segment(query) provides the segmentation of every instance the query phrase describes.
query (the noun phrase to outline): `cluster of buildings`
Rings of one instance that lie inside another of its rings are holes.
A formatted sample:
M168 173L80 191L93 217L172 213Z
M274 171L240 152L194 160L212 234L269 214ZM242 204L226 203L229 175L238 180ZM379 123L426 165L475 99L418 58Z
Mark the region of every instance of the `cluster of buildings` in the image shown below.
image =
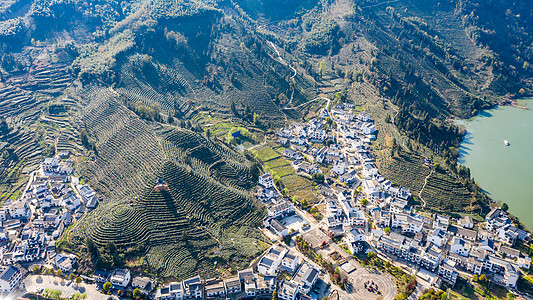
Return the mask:
M139 276L132 276L130 270L126 269L116 269L112 271L104 270L96 270L93 277L86 279L93 280L97 283L102 284L106 282L110 282L113 288L118 290L122 290L131 286L132 290L138 288L144 293L148 295L154 290L156 286L156 282L152 279L147 277Z
M290 234L287 228L280 220L295 213L294 204L290 201L282 196L274 187L274 183L273 179L269 173L259 176L259 184L257 187L258 191L258 198L264 202L267 206L268 213L267 214L263 221L265 228L268 228L278 236L284 237Z
M30 262L38 260L50 259L53 264L64 272L71 272L76 262L75 257L60 254L56 255L55 240L60 237L65 229L84 215L87 211L96 207L97 203L96 193L88 186L80 185L76 178L72 177L74 162L69 159L69 153L65 151L54 157L44 159L41 164L39 170L33 173L24 192L18 200L7 200L0 209L0 249L1 265L7 270L20 269L16 264L26 262ZM7 287L7 283L2 281L4 277L0 276L0 285ZM18 276L10 276L15 281ZM11 282L9 286L14 286L18 285ZM12 271L5 271L12 274Z
M431 217L425 214L415 213L409 203L411 195L409 188L395 186L379 174L370 145L376 129L368 114L364 113L355 114L349 111L350 105L342 104L328 111L324 109L320 113L320 117L304 124L296 123L278 131L278 142L288 147L284 154L293 161L293 167L303 176L321 172L318 164L329 166L329 182L335 181L335 185L320 185L319 189L325 198L323 222L334 235L343 235L343 241L352 253L363 251L365 242L370 242L380 251L408 261L434 274L435 282L445 282L454 285L460 271L478 275L484 273L495 283L512 288L516 287L520 268L529 269L531 260L527 255L512 247L518 241L529 242L530 237L529 233L514 226L506 213L499 209L493 209L487 216L484 224L477 224L469 216L456 220L451 220L447 217L437 214ZM370 236L365 235L365 224L370 219L375 228ZM366 198L367 206L353 204ZM423 164L433 168L431 159L426 159ZM327 127L335 125L335 130L330 131ZM326 145L317 147L317 143ZM390 234L383 233L392 230Z
M494 209L487 216L484 224L476 224L471 217L467 216L455 221L453 225L449 218L436 214L432 218L425 215L402 215L403 224L394 224L395 214L390 214L387 220L382 221L379 226L392 228L394 232L387 235L376 229L375 244L379 250L403 259L419 266L435 274L436 278L435 282L441 280L452 285L456 282L459 271L479 275L485 273L493 282L506 287L515 288L519 277L520 268L528 270L531 263L530 257L516 249L511 247L517 239L528 243L530 234L509 224L504 226L513 226L513 230L508 228L488 229L491 222L497 217L506 218L505 213L499 209ZM509 231L516 233L516 239L509 240L506 235L500 233ZM482 229L483 226L489 230ZM405 230L408 226L409 230Z
M262 256L257 265L252 268L239 271L237 276L224 279L211 279L203 280L198 276L179 282L172 282L157 290L155 298L158 300L183 299L212 299L230 297L247 297L251 298L259 296L269 296L276 291L279 299L290 300L294 300L310 292L317 281L320 274L320 270L306 263L300 263L298 257L290 252L288 248L278 245L274 245ZM278 282L278 275L283 272L291 276L291 280L282 280Z

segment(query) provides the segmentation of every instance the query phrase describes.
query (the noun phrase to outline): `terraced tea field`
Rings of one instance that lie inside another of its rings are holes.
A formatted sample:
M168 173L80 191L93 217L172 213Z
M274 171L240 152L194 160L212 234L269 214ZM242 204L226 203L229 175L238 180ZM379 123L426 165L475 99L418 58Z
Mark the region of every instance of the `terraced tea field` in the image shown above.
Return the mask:
M73 233L74 240L81 244L88 237L99 247L104 247L109 242L113 242L124 255L139 255L127 249L146 249L140 256L145 256L148 268L164 278L183 278L199 273L206 276L213 276L215 272L213 261L217 260L232 267L242 267L263 249L263 237L257 229L265 212L263 207L248 191L257 182L258 168L241 153L221 142L186 129L157 125L143 121L119 102L118 96L109 89L98 88L85 91L85 96L91 99L79 115L79 122L84 124L90 134L99 137L96 160L83 163L79 171L97 191L105 196L106 200L99 207L84 218ZM162 178L168 183L168 190L154 191L157 178Z

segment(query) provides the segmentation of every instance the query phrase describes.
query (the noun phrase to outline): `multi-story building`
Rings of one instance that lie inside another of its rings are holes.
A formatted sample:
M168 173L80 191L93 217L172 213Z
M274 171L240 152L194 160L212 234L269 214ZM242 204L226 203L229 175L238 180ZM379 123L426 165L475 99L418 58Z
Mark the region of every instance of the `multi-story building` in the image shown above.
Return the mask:
M184 299L202 299L203 297L203 288L200 276L198 276L200 275L193 277L183 281L182 283L184 291Z
M9 293L18 286L22 278L22 274L20 269L14 266L9 266L5 267L0 267L0 290L4 293Z
M445 258L446 259L443 259L438 268L438 269L437 273L440 278L446 282L452 285L452 288L455 284L457 279L458 273L455 268L456 263L455 262Z
M441 260L442 252L442 250L432 244L429 244L424 251L420 261L420 266L430 271L435 272L435 271L439 264Z

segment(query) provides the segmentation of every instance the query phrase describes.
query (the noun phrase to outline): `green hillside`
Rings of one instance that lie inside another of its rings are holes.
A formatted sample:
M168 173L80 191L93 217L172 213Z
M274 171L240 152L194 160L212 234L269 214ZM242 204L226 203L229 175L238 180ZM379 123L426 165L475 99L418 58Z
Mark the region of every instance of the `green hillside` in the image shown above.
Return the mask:
M134 0L90 1L0 0L0 201L18 198L32 171L36 169L41 159L59 150L69 150L77 156L76 172L103 197L100 205L67 234L61 246L80 253L93 253L80 262L87 268L95 264L102 267L125 265L153 272L162 277L185 277L198 272L213 275L215 261L224 267L241 268L264 247L258 229L265 209L250 196L260 170L255 158L227 143L228 134L211 121L221 120L227 128L247 128L260 140L288 122L310 119L329 97L334 104L345 100L370 113L379 130L375 147L381 172L396 183L409 185L414 192L421 190L429 171L420 165L422 156L431 157L443 170L430 176L421 195L432 209L439 211L462 211L466 209L484 211L486 199L465 168L456 165L457 151L463 131L452 123L454 119L467 117L498 103L511 103L515 98L532 93L533 62L532 39L533 8L525 1L491 0L309 1L282 1ZM299 191L299 196L314 199L314 192L300 187L311 186L306 178L296 176L283 161L275 161L277 153L262 153L271 155L263 169L276 171L290 191ZM167 181L168 190L153 190L158 177Z

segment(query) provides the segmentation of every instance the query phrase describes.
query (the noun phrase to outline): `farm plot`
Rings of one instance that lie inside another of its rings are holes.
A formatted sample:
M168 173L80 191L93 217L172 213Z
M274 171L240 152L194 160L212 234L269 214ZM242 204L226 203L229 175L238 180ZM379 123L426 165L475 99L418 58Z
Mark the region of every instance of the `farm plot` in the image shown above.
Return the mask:
M428 205L442 209L446 209L450 211L464 211L465 208L470 205L472 196L468 189L452 178L446 175L434 172L428 179L427 184L424 189L421 196L428 202Z
M281 156L269 147L265 146L254 150L253 151L254 155L260 160L263 162L264 162L278 158Z
M425 178L432 171L428 168L423 166L423 157L409 153L401 152L401 156L390 159L392 161L380 161L378 166L379 170L385 178L388 178L395 184L410 188L413 194L417 193L423 186Z
M308 187L312 185L312 181L306 178L296 174L292 174L281 178L281 180L284 186L290 191L294 191L301 188Z
M267 161L263 164L265 168L265 169L269 170L275 168L285 166L290 166L290 162L284 158L280 157L279 158Z
M314 190L314 186L309 186L304 188L296 190L291 193L292 195L296 195L300 200L305 199L309 204L313 204L317 202L319 198L318 198L317 194Z
M279 176L283 178L284 177L295 173L293 167L290 165L286 166L284 166L273 168L269 171L275 176Z

